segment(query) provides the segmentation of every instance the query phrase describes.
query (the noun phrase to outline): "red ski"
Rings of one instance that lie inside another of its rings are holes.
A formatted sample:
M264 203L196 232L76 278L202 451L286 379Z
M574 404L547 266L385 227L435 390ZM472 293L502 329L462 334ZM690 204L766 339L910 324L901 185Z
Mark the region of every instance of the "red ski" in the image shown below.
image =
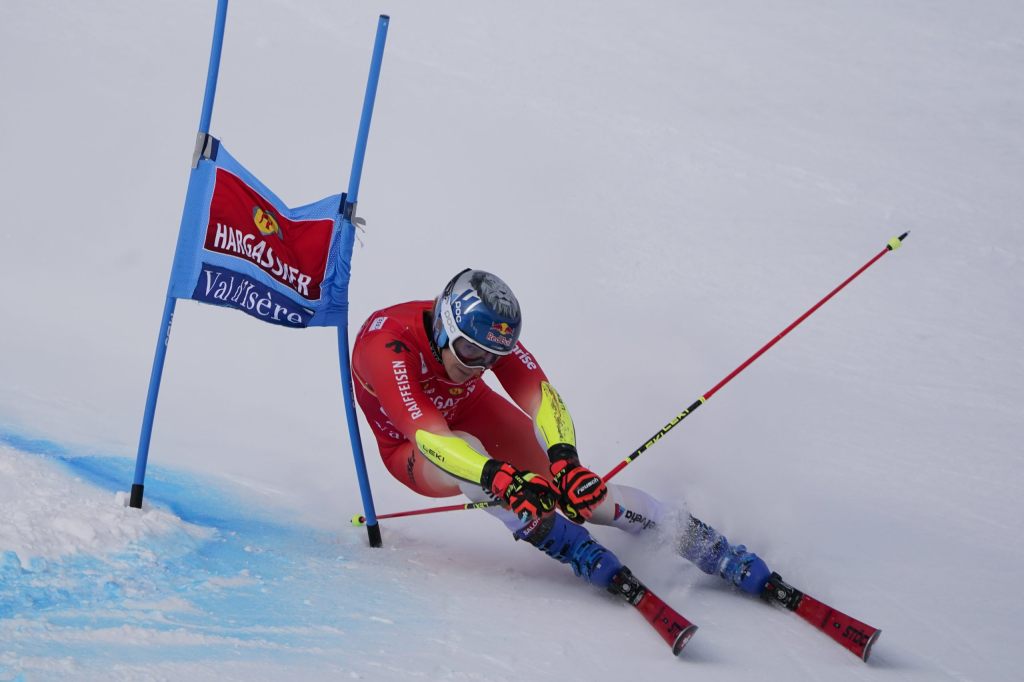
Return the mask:
M805 594L783 581L780 575L773 572L762 593L762 598L770 602L777 603L794 612L866 662L869 657L872 647L880 634L881 630L857 620Z
M612 579L609 591L624 598L639 611L671 648L673 653L678 657L698 627L678 613L640 582L627 568L623 567Z

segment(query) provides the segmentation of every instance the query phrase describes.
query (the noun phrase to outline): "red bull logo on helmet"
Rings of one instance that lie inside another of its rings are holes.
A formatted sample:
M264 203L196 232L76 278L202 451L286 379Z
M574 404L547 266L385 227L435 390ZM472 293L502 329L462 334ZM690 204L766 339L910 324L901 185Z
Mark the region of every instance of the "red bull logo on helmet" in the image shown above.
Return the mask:
M503 322L496 322L491 324L491 330L496 332L504 336L508 336L512 334L514 330L512 326L507 323Z
M505 322L493 322L486 335L487 341L494 342L506 347L512 347L514 340L514 334L515 330L513 326Z

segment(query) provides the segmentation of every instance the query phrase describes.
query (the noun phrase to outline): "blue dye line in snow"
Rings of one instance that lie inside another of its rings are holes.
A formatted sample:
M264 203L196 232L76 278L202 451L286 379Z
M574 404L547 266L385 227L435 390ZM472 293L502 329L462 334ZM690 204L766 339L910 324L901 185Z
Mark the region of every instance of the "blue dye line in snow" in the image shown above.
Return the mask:
M223 659L225 646L250 647L259 652L272 651L275 661L313 649L334 650L353 646L352 639L364 642L390 634L382 613L422 622L424 615L413 596L374 569L379 550L365 549L359 535L344 540L336 535L274 520L273 510L257 509L205 477L155 466L147 473L147 504L168 509L185 522L206 530L197 536L183 526L169 534L141 539L115 555L76 554L55 559L34 558L24 567L14 552L0 546L0 639L8 639L22 657L72 656L77 660L99 660L105 656L188 660ZM49 458L76 477L111 493L127 489L131 481L132 461L127 457L80 455L57 443L0 430L0 442L22 452ZM80 637L58 643L35 634L37 628L73 629L80 634L128 627L147 633L143 647L128 634L121 639ZM160 647L159 632L175 642Z
M261 527L264 532L279 532L290 528L283 526L274 531L268 521L258 521L257 517L266 515L253 509L246 509L246 514L240 516L239 509L243 503L220 490L215 483L208 480L199 481L196 476L165 468L157 467L147 471L146 501L167 508L184 521L200 525L219 527L252 526ZM128 490L132 481L133 461L126 457L76 454L61 444L38 438L31 438L0 430L0 443L29 454L39 455L59 463L72 474L102 489L115 492Z

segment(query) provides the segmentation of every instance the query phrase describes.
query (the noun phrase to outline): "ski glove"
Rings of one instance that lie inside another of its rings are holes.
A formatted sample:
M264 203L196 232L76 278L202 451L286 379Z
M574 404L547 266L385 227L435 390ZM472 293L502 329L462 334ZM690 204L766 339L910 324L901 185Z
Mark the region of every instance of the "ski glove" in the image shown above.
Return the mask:
M491 459L484 464L480 483L484 490L491 493L508 504L509 508L523 521L530 521L536 518L542 518L553 513L558 501L559 493L546 479L534 473L521 471L506 462Z
M581 524L590 519L594 511L607 495L607 486L597 474L580 464L574 448L567 446L562 454L552 458L550 469L552 480L559 493L558 504L568 519Z

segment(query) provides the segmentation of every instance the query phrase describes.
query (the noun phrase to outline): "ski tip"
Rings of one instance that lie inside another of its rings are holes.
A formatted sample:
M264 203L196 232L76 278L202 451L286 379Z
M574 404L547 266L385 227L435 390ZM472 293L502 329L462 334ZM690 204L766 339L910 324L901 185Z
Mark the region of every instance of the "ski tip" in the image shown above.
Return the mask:
M697 630L698 626L691 624L680 632L672 646L672 651L674 655L679 656L690 639Z
M877 640L881 633L881 629L876 629L870 637L865 645L864 649L861 656L863 661L867 662L871 652L873 645Z

